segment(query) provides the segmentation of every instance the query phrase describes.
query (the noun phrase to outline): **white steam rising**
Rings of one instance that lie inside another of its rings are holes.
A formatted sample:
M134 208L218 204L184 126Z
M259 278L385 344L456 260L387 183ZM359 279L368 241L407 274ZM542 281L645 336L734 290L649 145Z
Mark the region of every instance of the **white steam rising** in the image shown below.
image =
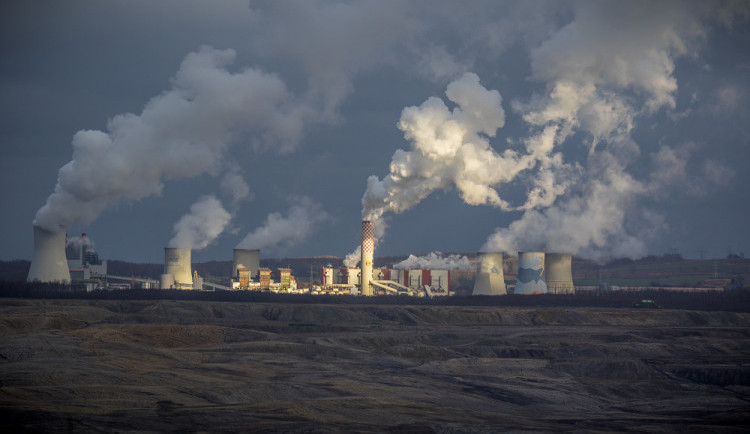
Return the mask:
M75 236L71 237L66 237L66 247L74 247L78 249L85 246L89 249L94 249L95 245L94 241L90 237L86 236L87 237L79 236Z
M181 248L202 249L206 247L220 235L231 220L231 214L225 210L219 200L213 194L202 198L191 205L189 214L184 215L174 226L175 235L169 242L169 247Z
M630 136L637 121L660 110L674 109L677 80L673 75L675 59L689 52L688 47L701 37L703 30L696 14L678 2L578 2L573 19L531 52L532 79L546 83L545 91L524 102L514 101L512 105L529 127L529 135L521 141L524 149L495 150L489 142L504 124L505 116L498 91L485 89L475 74L467 73L449 85L445 96L456 106L451 110L441 99L431 97L420 106L404 108L398 125L411 145L410 150L396 150L385 178L369 177L363 200L363 218L378 221L385 213L400 213L413 207L435 191L454 188L465 203L472 205L490 205L506 212L523 211L521 217L506 228L498 228L481 248L485 251L552 250L569 252L595 259L644 256L649 242L657 230L666 229L660 215L641 209L639 199L653 197L683 181L690 154L689 146L682 147L679 155L667 145L647 143L653 148L646 152ZM719 185L732 175L722 172L723 165L709 160L700 170L709 178L705 184ZM529 185L523 203L512 204L500 193L514 180ZM644 153L652 158L654 173L638 179L634 174L638 159ZM574 145L563 155L562 145L575 140ZM691 188L696 195L705 189Z
M575 19L532 52L532 74L535 79L547 81L548 94L534 98L530 104L515 104L525 121L538 131L528 140L537 140L552 133L551 146L562 144L578 130L585 131L591 138L588 156L581 174L564 188L557 190L549 186L564 184L556 180L560 168L569 167L563 162L551 172L553 182L541 189L549 194L543 212L530 208L519 219L506 228L498 228L489 238L481 250L514 253L521 249L569 251L581 256L600 260L615 257L639 257L646 254L648 243L656 231L665 227L659 215L635 207L636 198L664 189L674 177L660 170L651 179L639 181L628 172L628 166L641 152L640 147L629 137L637 117L648 115L661 108L674 108L677 83L673 75L674 57L684 54L698 27L677 3L662 2L657 5L642 3L588 3L577 8ZM654 157L661 170L671 163L671 171L679 170L680 163L666 147ZM560 198L574 182L576 186L569 195ZM536 182L537 187L544 184L541 177Z
M470 271L476 269L476 265L472 263L468 257L462 255L454 254L444 255L440 252L432 252L424 256L409 255L407 259L399 263L394 265L394 269L405 269L410 270L418 269L465 270Z
M298 198L296 203L291 206L286 215L274 212L268 215L264 225L251 232L237 245L236 249L251 249L282 248L306 240L320 223L326 221L329 217L321 205L306 197Z
M118 115L109 120L106 131L82 130L73 136L73 159L59 170L57 185L45 204L36 214L35 224L53 231L75 224L88 224L97 218L105 209L122 201L135 201L149 196L161 194L164 181L190 178L207 173L213 174L221 167L227 147L239 134L252 132L257 136L256 146L276 147L281 153L293 150L299 140L305 121L313 117L314 111L291 94L279 77L254 69L247 69L234 73L227 69L235 60L235 51L202 47L199 51L187 54L172 82L172 87L149 101L139 115L129 113Z
M222 179L220 186L222 193L229 198L233 207L236 207L240 201L247 199L252 199L250 188L240 173L231 171L226 173Z

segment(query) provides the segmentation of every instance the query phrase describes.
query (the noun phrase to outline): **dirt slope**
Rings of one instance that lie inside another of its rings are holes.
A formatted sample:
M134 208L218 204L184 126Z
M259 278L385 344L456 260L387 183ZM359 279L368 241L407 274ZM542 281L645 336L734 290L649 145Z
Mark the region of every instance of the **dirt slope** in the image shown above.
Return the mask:
M162 301L5 300L0 309L0 425L7 430L57 432L84 431L177 432L189 431L310 432L671 432L745 432L750 418L750 314L667 310L403 306L344 306Z

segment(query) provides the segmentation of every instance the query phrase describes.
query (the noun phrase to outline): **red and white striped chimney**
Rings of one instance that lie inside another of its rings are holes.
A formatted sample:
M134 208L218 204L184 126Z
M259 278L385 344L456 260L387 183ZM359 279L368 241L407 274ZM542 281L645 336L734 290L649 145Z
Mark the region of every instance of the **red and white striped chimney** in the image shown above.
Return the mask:
M374 251L374 226L372 221L364 220L362 223L361 257L361 294L367 296L372 296L372 291L370 283L372 275Z

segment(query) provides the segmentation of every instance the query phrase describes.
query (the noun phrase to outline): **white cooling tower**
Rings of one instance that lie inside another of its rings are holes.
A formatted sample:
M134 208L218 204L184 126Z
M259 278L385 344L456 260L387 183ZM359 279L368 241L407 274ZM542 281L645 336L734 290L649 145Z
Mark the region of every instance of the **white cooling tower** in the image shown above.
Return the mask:
M518 276L514 294L542 294L547 293L547 289L545 277L545 252L519 252L518 257Z
M548 292L554 294L571 294L575 292L572 276L572 254L560 253L547 253L545 259L545 273Z
M474 288L472 295L507 295L504 278L503 263L503 254L498 252L491 253L479 253L477 259L477 271Z
M160 277L160 289L171 289L174 285L174 276L171 274L161 274Z
M183 289L192 288L193 281L191 267L191 249L187 248L165 248L165 265L164 274L172 274L174 277L174 283L176 287Z
M70 283L71 279L65 251L66 245L66 235L64 229L57 232L52 232L34 225L34 252L28 276L27 281L55 282Z
M372 290L370 284L373 268L374 246L374 226L372 221L363 220L361 225L362 230L361 235L362 239L361 246L361 294L367 296L372 296Z
M233 261L232 276L236 278L238 274L238 267L245 267L249 272L250 278L256 278L260 267L259 262L259 249L234 249L233 254Z

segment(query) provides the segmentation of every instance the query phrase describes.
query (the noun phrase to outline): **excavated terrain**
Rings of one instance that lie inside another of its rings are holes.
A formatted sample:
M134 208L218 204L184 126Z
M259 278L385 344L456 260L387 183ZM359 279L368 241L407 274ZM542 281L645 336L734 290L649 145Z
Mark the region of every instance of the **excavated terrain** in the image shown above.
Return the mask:
M0 424L5 432L226 432L393 432L397 433L482 432L747 432L750 424L750 313L623 309L338 305L311 305L177 301L96 301L3 299L0 305Z

